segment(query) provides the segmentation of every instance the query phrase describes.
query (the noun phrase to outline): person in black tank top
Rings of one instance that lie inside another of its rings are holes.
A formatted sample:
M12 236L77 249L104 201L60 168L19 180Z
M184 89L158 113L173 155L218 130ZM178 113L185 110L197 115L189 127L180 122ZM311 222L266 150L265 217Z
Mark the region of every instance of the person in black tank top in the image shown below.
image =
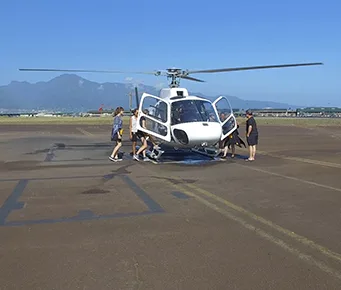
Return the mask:
M256 148L257 144L258 146L258 131L257 124L255 120L251 111L247 109L246 114L247 119L246 124L246 135L247 141L249 148L249 158L245 160L248 161L253 161L255 160Z

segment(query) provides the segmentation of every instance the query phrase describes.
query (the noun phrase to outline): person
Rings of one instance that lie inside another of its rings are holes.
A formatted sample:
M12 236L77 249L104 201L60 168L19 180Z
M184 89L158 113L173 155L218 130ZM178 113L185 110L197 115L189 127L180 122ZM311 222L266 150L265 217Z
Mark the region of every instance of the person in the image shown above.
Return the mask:
M258 130L256 122L251 111L247 109L246 114L246 119L247 117L246 126L246 135L247 141L249 148L249 158L245 160L247 161L255 161L256 147L258 144Z
M234 158L235 156L235 145L240 145L240 141L238 129L239 128L239 124L237 124L237 128L222 140L219 143L220 154L222 153L224 154L220 157L223 159L227 158L227 154L229 149L231 148L232 152L231 154L231 158Z
M137 133L137 137L141 140L142 144L142 145L136 153L136 154L133 155L133 158L138 161L140 160L138 155L142 153L144 162L145 161L149 161L150 160L146 155L146 150L148 147L148 139L153 145L153 150L152 150L154 153L154 149L159 149L159 147L156 143L154 139L146 133L143 132L138 130ZM143 115L140 119L141 125L143 128L147 129L146 123L146 119ZM146 115L150 114L148 113L150 112L146 109L142 112Z
M220 150L219 155L223 153L224 154L220 157L224 159L228 156L227 155L228 150L227 143L228 137L223 138L225 139L219 141L218 144L219 152ZM223 122L226 118L224 113L221 113L220 116L220 121ZM211 118L211 114L210 116L210 120L212 120Z
M240 144L239 131L238 133L239 125L237 122L237 128L229 135L225 145L227 148L226 153L224 152L225 157L226 157L228 149L232 148L231 149L231 158L234 158L235 156L235 146Z
M118 152L122 145L123 126L123 122L122 118L124 111L123 107L117 107L114 113L114 118L112 130L111 135L111 139L112 141L116 141L116 145L113 150L111 156L109 156L109 160L116 162L117 161L121 161L122 159L118 157Z
M138 109L134 109L132 112L133 114L130 119L130 125L129 123L130 133L130 139L132 142L132 152L133 156L136 155L137 136L137 125Z
M148 147L147 141L149 138L148 134L145 133L139 130L137 132L137 137L141 140L142 144L142 145L136 153L136 154L133 155L133 158L138 161L140 160L139 158L139 154L142 153L144 162L145 161L148 161L149 159L146 155L146 150ZM143 128L146 128L146 120L144 116L143 115L140 119L141 125ZM148 114L148 110L144 110L143 112L144 114Z

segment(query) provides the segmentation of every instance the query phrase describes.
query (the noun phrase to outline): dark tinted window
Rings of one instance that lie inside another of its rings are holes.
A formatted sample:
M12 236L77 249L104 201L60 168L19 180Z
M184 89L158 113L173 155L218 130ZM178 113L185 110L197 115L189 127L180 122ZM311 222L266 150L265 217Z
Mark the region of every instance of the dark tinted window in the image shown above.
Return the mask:
M210 122L217 122L217 116L211 103L207 101L199 100L183 100L172 103L171 112L171 121L172 125L182 123L195 122L199 121Z

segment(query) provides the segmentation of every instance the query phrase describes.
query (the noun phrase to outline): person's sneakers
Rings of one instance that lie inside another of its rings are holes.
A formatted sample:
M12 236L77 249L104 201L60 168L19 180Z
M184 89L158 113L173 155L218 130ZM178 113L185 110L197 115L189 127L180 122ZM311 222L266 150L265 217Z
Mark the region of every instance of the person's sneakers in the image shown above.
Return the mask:
M140 160L138 155L135 154L133 157L136 161L139 161Z
M114 158L110 156L109 155L109 160L114 161L112 162L116 162L118 160Z
M118 157L112 158L114 157L109 156L109 160L114 161L112 162L122 161L122 158L116 158Z
M151 160L147 157L145 157L144 156L143 161L149 161Z

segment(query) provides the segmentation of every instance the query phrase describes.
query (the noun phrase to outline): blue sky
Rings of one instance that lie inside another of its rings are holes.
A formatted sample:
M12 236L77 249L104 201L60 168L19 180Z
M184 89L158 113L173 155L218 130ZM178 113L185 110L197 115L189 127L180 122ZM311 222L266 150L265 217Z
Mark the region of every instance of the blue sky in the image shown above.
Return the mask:
M1 37L0 52L1 63L0 70L0 85L5 85L14 80L34 82L49 80L59 73L18 72L19 67L48 67L85 69L146 70L165 69L169 67L179 67L185 69L204 69L228 67L303 62L323 62L324 66L192 75L208 82L202 84L182 80L182 85L191 90L213 95L219 94L232 95L245 99L277 101L300 105L319 106L341 106L341 40L340 36L341 18L341 2L328 0L322 1L226 1L181 1L141 0L129 1L101 0L95 1L61 0L57 1L37 0L7 0L0 3L0 33ZM167 84L165 77L124 74L84 74L79 75L98 82L126 82L129 77L150 85Z

